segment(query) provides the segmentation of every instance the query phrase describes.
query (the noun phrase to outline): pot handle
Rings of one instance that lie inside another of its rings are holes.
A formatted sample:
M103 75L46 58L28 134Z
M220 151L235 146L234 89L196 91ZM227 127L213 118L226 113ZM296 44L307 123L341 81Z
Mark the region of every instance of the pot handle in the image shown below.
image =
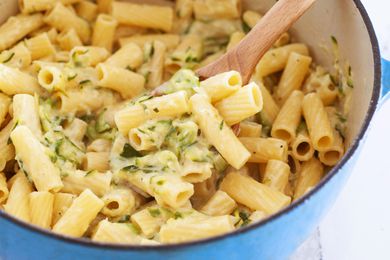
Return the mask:
M382 59L382 90L381 92L382 98L386 96L386 94L390 92L390 61L383 58Z

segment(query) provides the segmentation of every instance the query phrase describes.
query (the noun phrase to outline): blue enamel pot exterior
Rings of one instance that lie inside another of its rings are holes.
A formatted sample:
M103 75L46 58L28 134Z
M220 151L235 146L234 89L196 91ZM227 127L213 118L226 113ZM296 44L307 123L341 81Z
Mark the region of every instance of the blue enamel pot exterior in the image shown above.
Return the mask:
M381 91L383 96L390 88L390 63L382 59L384 71L383 76L383 88L381 88L381 61L376 37L370 21L361 3L357 0L334 0L342 4L348 2L348 6L352 6L357 10L353 15L358 15L364 25L361 29L367 36L366 45L371 48L366 52L370 54L372 76L368 81L370 85L367 105L358 130L350 143L350 148L340 163L326 175L319 185L298 201L294 202L292 205L262 222L239 230L233 233L218 237L191 243L158 247L146 246L142 247L134 246L125 246L93 243L87 240L67 238L24 223L15 219L4 212L0 212L0 259L122 259L286 259L313 232L336 199L351 173L365 138L371 120L379 102ZM357 68L360 64L351 64ZM329 0L325 5L333 0Z

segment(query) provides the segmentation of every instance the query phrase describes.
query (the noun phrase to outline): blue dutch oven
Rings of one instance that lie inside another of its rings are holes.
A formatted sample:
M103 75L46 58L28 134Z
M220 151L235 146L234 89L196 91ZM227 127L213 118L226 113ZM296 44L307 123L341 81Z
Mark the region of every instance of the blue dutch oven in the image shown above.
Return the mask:
M337 197L350 175L363 143L372 118L377 108L380 98L390 90L390 63L381 59L375 33L367 13L359 0L318 0L311 10L295 25L292 31L295 37L301 41L308 43L317 62L331 68L332 59L322 46L329 45L331 34L338 38L341 56L340 60L349 62L353 69L354 87L347 137L348 151L338 165L329 172L319 185L302 198L280 212L261 222L241 229L233 233L194 242L154 247L150 246L132 246L97 243L82 239L76 239L58 235L20 221L5 213L0 211L0 259L90 259L256 259L286 259L295 251L298 246L311 235ZM16 12L16 0L0 0L0 22ZM242 7L265 11L276 1L273 0L246 0ZM381 75L384 83L381 89ZM385 71L381 74L381 66Z

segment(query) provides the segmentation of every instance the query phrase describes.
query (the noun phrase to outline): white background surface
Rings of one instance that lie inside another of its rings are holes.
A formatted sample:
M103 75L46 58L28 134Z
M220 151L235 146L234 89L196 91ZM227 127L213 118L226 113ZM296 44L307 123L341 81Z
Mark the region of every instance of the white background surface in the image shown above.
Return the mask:
M390 259L390 169L389 165L390 159L390 153L388 147L390 147L390 99L377 113L372 123L372 127L362 153L350 179L333 209L329 213L321 225L319 238L321 247L322 260L342 260L346 259L357 260L372 260ZM363 0L377 33L383 56L390 59L390 0ZM319 259L316 255L304 259Z

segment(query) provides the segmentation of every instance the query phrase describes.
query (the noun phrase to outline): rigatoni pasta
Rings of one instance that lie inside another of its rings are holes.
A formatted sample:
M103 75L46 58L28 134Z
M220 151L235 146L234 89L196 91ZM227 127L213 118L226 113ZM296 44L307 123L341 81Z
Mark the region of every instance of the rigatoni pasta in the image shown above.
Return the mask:
M238 202L254 210L262 210L268 214L272 214L289 205L291 198L278 191L258 182L251 178L232 172L226 176L221 185L221 189Z
M197 218L185 220L186 219L176 219L178 220L170 219L167 224L163 225L160 231L160 238L161 242L166 243L175 243L182 242L190 240L199 239L207 237L214 236L228 232L234 230L233 220L229 215L220 216L205 218Z
M222 1L212 0L194 0L194 12L196 19L201 20L206 20L204 21L215 19L222 19L220 18L228 19L239 18L241 11L240 1L236 0L226 0ZM218 6L218 8L215 7Z
M75 29L71 28L67 30L63 30L57 37L57 40L59 44L59 45L63 50L68 51L72 50L74 47L83 45L82 44L82 43Z
M23 72L16 68L12 68L2 64L0 64L0 90L4 93L8 95L23 94L28 94L41 93L41 89L36 79L28 74Z
M59 31L63 31L74 28L83 43L87 43L89 39L91 34L91 30L88 22L79 17L61 3L57 3L53 9L44 17L44 21L51 26L59 30Z
M32 132L28 127L22 125L16 127L12 132L10 136L16 151L16 156L19 161L19 165L28 175L34 183L38 191L51 191L56 192L60 190L63 186L60 176L60 171L52 162L48 154L48 149L40 143L38 138L34 136Z
M115 67L126 68L131 70L136 69L142 64L144 58L143 55L142 49L137 45L133 43L129 43L124 46L118 50L104 62L106 65Z
M247 121L242 121L240 124L239 138L240 137L260 137L262 133L262 125L255 122Z
M242 144L246 147L251 154L251 156L248 161L258 163L264 163L269 160L274 159L283 161L287 161L287 156L288 146L286 142L282 140L274 138L259 138L244 137L240 138Z
M50 228L52 220L53 211L54 195L46 190L42 192L33 192L29 194L29 204L31 223L35 225L39 226L43 228Z
M320 161L316 158L312 158L312 159L302 164L302 168L298 175L298 177L296 181L296 185L294 193L294 200L296 200L303 196L306 193L316 186L321 179L324 173L324 168Z
M104 204L102 200L97 197L87 188L82 194L74 200L69 208L53 227L53 231L57 233L74 236L81 237L87 229L89 225L99 212L102 208Z
M239 141L230 128L226 124L223 118L219 115L217 110L210 104L205 96L196 93L191 99L191 110L195 117L195 119L204 133L209 142L214 145L219 152L225 159L230 164L237 169L241 168L248 160L250 153Z
M23 125L27 126L34 135L38 139L42 138L42 134L40 121L36 101L33 96L26 94L18 94L13 97L13 106L12 104L13 112L13 116L16 121L16 125Z
M296 134L296 130L300 122L302 114L302 103L304 95L301 91L294 90L290 95L282 107L272 126L271 135L275 138L281 139L289 143L295 138Z
M291 150L293 157L300 161L307 161L312 158L315 152L312 142L308 134L306 129L302 129L304 130L299 131L296 137L291 144Z
M231 214L236 207L237 205L235 201L226 193L222 191L219 190L212 196L206 204L202 207L200 211L205 214L207 215L216 216L227 215Z
M310 93L305 96L303 100L302 106L303 112L310 136L313 143L315 149L321 151L325 150L331 146L334 140L333 131L326 111L320 98L317 93Z
M214 105L220 114L224 119L229 126L240 122L250 117L255 115L262 110L263 106L263 101L261 93L259 86L253 82L241 88L233 94Z
M282 161L276 160L269 160L265 169L265 171L262 182L264 184L281 192L284 192L285 189L288 184L288 182L290 174L290 168L288 164Z
M286 66L291 53L295 53L303 55L309 55L308 47L303 44L291 44L278 48L272 49L266 53L257 65L256 70L256 76L261 77L267 76L273 73L283 70Z
M121 47L128 45L129 43L133 43L139 45L137 46L143 47L146 43L156 41L160 41L164 43L168 49L172 50L173 49L178 46L178 45L180 41L180 36L175 34L147 34L145 35L136 35L128 37L121 38L119 39L119 43Z
M102 14L97 17L93 32L92 41L92 45L106 48L110 53L112 50L112 46L113 48L115 30L117 26L117 21L112 17L108 15Z
M55 53L55 49L47 33L43 33L39 35L29 39L25 41L25 44L29 51L30 51L32 60L34 60L45 57L51 55Z
M113 67L103 64L99 64L98 68L97 66L98 81L99 86L109 88L114 90L120 93L123 98L130 98L136 96L141 93L144 89L145 85L145 78L141 75L125 69L117 67Z
M114 1L112 4L112 15L117 19L119 23L128 25L132 25L149 28L158 29L168 32L172 29L173 19L173 9L169 7L157 6L150 5L144 4L139 4L120 2Z
M241 76L238 72L234 71L229 71L231 72L222 73L215 76L209 78L201 82L200 85L205 91L210 98L212 103L218 102L236 92L242 85L242 80Z
M78 1L78 2L75 6L76 13L81 17L89 22L92 22L96 19L98 11L98 5L90 1L84 0L81 1Z
M7 201L4 206L4 210L11 215L19 219L29 222L31 221L30 215L29 196L33 190L31 185L26 177L23 172L19 172L15 177L10 189Z
M0 28L0 33L1 37L0 42L0 52L10 47L16 43L28 34L32 32L37 29L43 25L43 15L39 13L32 15L23 15L21 14L17 16L10 17Z
M293 91L300 89L305 78L312 60L311 57L292 52L289 57L276 91L275 95L279 103L283 104Z
M51 226L54 226L57 222L64 214L72 204L72 203L76 196L68 193L60 193L60 192L54 194L53 208L52 211L52 221Z

